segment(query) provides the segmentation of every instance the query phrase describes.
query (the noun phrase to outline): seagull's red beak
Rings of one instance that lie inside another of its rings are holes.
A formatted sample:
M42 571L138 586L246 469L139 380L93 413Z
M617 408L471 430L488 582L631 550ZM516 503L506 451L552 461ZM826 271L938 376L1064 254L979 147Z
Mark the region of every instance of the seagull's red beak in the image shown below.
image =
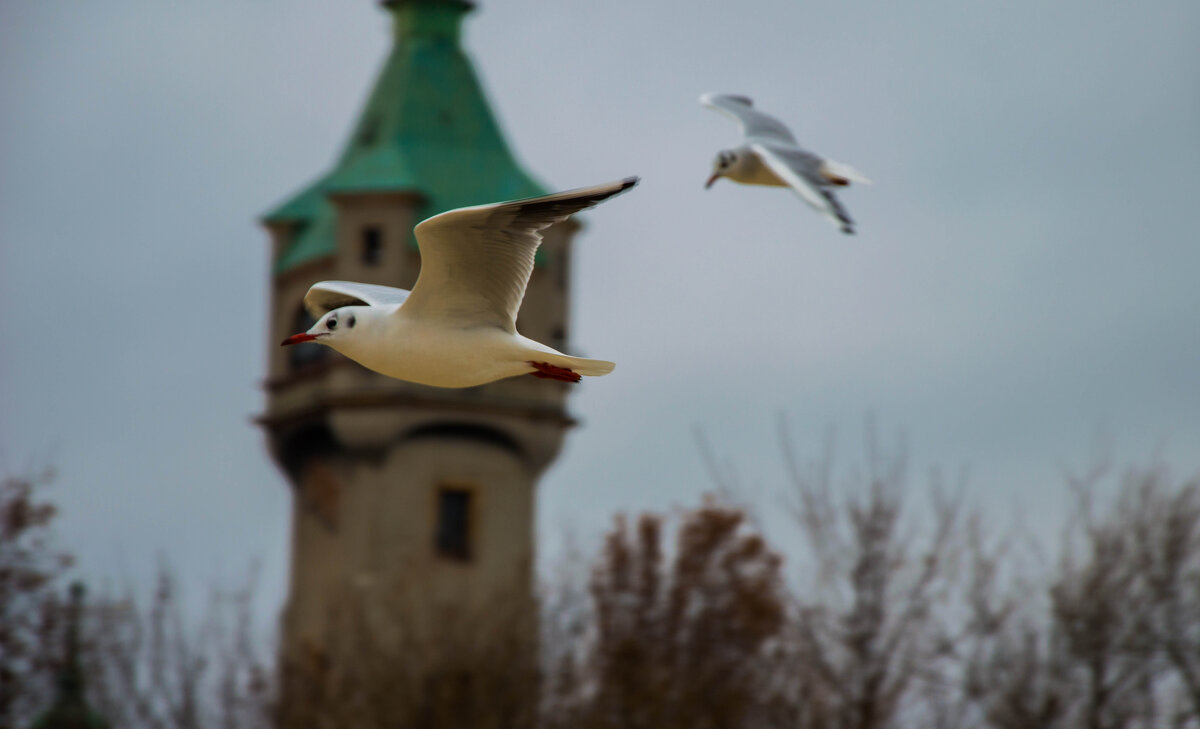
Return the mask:
M705 185L705 189L710 188L716 181L720 177L720 173L713 173L708 179Z
M282 341L281 346L286 346L317 340L317 335L306 333L300 333L288 337Z

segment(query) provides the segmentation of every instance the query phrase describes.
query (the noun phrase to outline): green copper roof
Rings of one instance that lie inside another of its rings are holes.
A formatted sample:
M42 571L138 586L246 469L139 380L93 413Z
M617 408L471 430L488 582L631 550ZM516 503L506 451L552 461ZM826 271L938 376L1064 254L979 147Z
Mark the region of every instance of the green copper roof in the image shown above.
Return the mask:
M426 200L422 218L453 208L544 194L544 190L515 161L494 118L470 63L459 44L461 19L470 5L452 0L396 0L385 4L392 13L396 40L352 133L333 169L263 217L265 222L298 225L296 237L275 263L277 273L309 260L333 253L335 246L335 214L328 195L367 192L415 192Z

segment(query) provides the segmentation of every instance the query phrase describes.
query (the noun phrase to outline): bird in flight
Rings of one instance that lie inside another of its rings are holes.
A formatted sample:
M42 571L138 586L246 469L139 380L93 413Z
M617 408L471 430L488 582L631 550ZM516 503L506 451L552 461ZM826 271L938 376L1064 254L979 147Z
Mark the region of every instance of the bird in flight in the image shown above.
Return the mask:
M450 210L419 223L414 230L421 258L419 277L411 291L386 286L340 281L325 281L314 284L303 299L306 309L319 320L308 331L287 337L282 346L312 342L330 347L371 370L405 381L446 388L471 387L523 374L567 382L578 382L582 375L601 376L614 370L613 362L569 356L517 333L515 324L544 228L633 187L639 179L630 177L620 181L540 197Z
M699 98L702 104L739 121L745 142L737 148L719 151L714 161L712 173L706 184L707 189L722 176L744 184L790 187L807 203L847 234L854 234L854 223L834 193L834 188L848 186L852 182L870 184L870 180L848 165L823 158L800 147L787 127L775 118L754 109L750 97L720 94L704 94Z

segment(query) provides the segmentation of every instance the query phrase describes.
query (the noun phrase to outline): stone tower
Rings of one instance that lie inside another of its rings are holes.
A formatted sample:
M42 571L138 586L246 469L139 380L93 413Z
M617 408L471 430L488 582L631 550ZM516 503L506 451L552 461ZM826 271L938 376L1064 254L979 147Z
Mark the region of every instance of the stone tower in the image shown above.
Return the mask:
M406 614L407 623L419 626L424 618L495 608L501 599L532 617L534 491L540 474L556 456L571 420L565 409L566 384L524 376L465 390L441 390L385 378L320 345L270 348L266 411L261 417L271 452L293 486L292 568L283 628L284 649L321 641L334 597L372 585L399 584L420 615ZM273 245L270 334L271 344L312 325L300 302L309 286L318 280L339 279L412 288L421 263L411 229L419 221L446 209L537 195L545 192L513 159L460 43L460 23L472 5L460 0L392 0L382 3L394 22L394 45L334 167L263 217ZM517 323L521 333L559 348L566 347L570 242L579 225L569 221L547 230Z

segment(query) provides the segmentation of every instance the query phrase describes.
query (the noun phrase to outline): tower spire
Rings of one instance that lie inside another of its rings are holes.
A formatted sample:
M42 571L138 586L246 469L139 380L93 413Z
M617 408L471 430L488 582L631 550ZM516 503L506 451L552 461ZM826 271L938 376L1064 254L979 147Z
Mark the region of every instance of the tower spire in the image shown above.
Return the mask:
M79 624L81 617L85 589L81 582L74 582L70 587L70 600L63 666L58 677L59 703L83 704L83 677L79 657Z
M108 729L108 724L100 715L92 711L86 703L84 693L84 677L80 657L80 627L85 589L81 582L73 582L70 588L70 602L68 607L63 662L57 677L57 692L54 705L35 721L31 729Z

